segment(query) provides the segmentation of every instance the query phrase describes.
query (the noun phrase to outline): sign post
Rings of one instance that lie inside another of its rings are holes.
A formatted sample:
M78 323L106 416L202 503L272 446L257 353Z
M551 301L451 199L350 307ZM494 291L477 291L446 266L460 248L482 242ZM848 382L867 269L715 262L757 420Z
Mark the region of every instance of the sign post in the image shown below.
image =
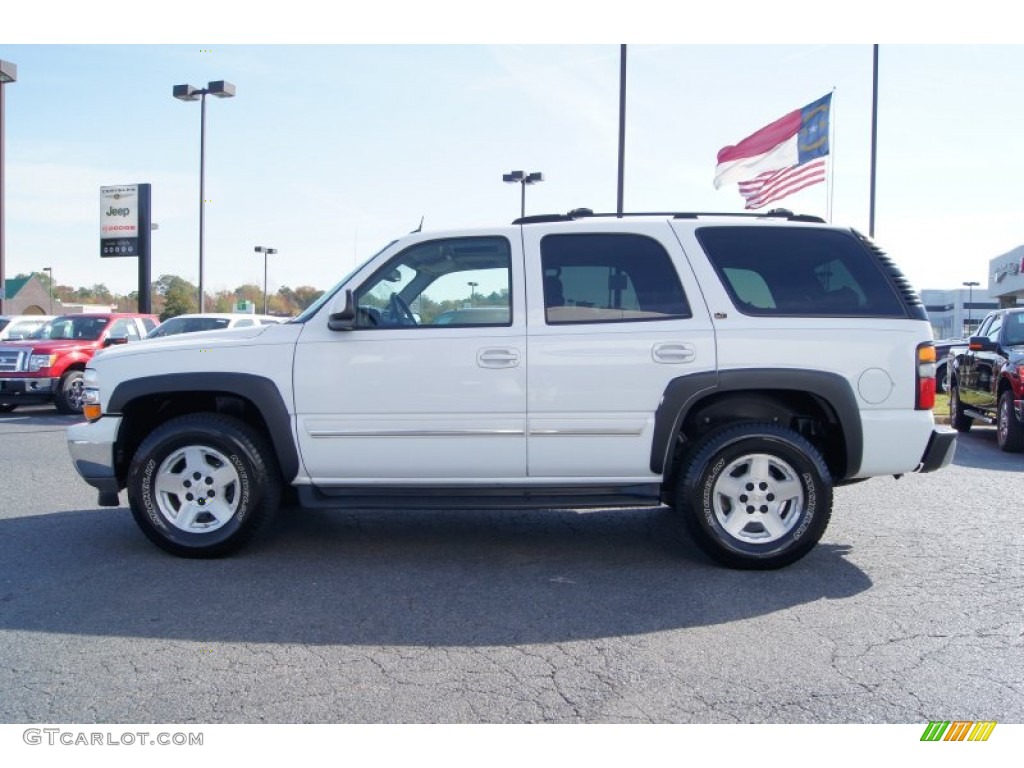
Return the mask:
M138 257L138 312L151 313L151 235L152 231L151 198L151 185L147 183L126 185L100 187L100 255L105 258L116 257Z

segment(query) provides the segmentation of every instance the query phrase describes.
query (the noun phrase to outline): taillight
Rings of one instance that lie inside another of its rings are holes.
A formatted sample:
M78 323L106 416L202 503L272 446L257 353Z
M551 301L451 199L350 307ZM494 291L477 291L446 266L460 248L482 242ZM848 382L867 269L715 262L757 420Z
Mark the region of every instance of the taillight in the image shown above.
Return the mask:
M932 410L935 405L936 383L936 355L933 343L928 342L920 344L917 348L916 396L915 409L920 410Z

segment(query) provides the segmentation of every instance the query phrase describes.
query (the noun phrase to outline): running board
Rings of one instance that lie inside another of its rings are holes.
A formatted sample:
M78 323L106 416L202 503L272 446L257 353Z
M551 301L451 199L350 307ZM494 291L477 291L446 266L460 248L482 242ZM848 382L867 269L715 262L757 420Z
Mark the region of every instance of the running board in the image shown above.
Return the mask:
M977 420L983 421L988 424L993 425L997 423L997 419L991 417L987 415L974 410L965 408L963 412L965 415Z
M660 496L661 488L657 483L615 487L565 487L535 488L518 490L513 488L412 488L322 487L303 485L295 486L300 506L313 509L366 508L376 509L402 507L425 509L560 509L657 506L661 504Z

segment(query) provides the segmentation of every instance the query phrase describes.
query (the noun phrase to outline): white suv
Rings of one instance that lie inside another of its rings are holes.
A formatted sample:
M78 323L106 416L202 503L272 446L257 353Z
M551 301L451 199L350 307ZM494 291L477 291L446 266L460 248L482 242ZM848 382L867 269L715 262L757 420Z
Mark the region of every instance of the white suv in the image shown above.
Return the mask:
M217 556L236 550L267 522L289 484L304 507L533 505L539 508L671 504L705 552L733 568L775 568L802 558L822 536L830 516L834 486L874 476L936 470L950 462L956 433L933 425L934 350L923 306L891 260L860 234L780 210L766 215L661 214L616 216L579 211L564 215L527 217L507 226L410 235L390 244L291 323L111 349L94 359L86 373L87 423L69 428L69 445L78 472L100 491L100 505L117 505L123 488L141 530L158 546L182 556ZM450 323L451 310L494 308L490 320Z

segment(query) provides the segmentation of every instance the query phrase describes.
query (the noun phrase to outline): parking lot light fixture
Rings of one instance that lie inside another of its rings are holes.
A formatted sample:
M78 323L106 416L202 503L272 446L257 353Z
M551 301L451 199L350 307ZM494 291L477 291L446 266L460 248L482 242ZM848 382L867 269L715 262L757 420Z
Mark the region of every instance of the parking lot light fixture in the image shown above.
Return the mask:
M222 80L209 82L207 88L200 88L187 84L174 85L172 93L175 98L184 101L201 101L200 168L200 188L199 195L200 199L199 218L199 276L198 281L199 303L199 312L205 312L204 275L204 266L205 190L205 129L206 115L205 100L207 95L211 95L221 98L229 98L235 96L235 86L227 81Z
M0 59L0 314L2 314L5 300L5 264L4 260L5 238L5 213L4 190L5 142L4 94L6 84L15 82L17 78L17 68L15 64Z
M507 183L519 183L521 186L521 217L525 217L525 190L527 185L538 183L544 180L542 172L532 172L528 174L520 170L516 170L503 175L503 181Z
M277 254L277 249L261 246L255 246L255 252L264 254L264 304L263 313L264 315L268 314L267 269L267 256L270 254Z
M54 292L53 277L53 271L52 267L44 267L43 271L48 273L49 283L48 289L49 299L49 314L53 315L53 296Z

